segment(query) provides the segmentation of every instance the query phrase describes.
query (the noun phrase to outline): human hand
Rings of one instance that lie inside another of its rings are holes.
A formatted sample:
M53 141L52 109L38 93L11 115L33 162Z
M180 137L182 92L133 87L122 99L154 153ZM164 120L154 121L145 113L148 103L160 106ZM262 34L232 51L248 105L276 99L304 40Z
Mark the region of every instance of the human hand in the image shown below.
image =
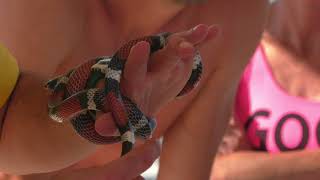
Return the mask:
M192 67L196 50L196 47L203 44L214 36L217 32L217 27L200 24L193 29L173 34L168 37L168 42L164 49L157 51L149 57L150 51L150 44L144 41L140 42L133 47L132 48L126 64L126 68L125 68L121 86L125 95L129 97L138 104L138 105L145 114L150 117L154 116L161 108L176 97L183 88L190 77Z
M222 156L230 154L234 152L238 147L241 139L243 135L243 133L240 125L238 121L237 123L234 118L231 118L229 123L228 127L225 132L219 147L217 153L218 156Z
M196 46L201 46L214 37L217 33L217 27L200 24L192 29L185 31L173 34L169 37L167 45L161 50L150 56L150 44L144 41L138 43L132 47L124 70L123 78L121 81L121 91L128 97L130 97L147 116L152 117L165 105L176 97L186 84L190 76L196 50ZM96 124L96 130L103 135L112 135L116 130L116 126L113 122L106 120L111 118L109 114L104 114L97 119Z

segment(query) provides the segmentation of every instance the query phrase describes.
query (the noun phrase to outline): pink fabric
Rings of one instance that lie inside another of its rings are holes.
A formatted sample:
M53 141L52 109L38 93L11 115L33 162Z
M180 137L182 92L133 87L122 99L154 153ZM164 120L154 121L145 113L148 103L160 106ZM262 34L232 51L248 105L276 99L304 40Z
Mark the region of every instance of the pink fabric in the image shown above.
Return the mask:
M246 68L242 77L238 90L235 103L235 119L241 123L245 129L248 140L255 149L268 151L272 153L276 153L281 151L285 151L301 149L315 149L319 147L320 141L320 102L316 102L287 94L279 85L275 80L270 67L267 61L263 48L260 45L257 49L250 63Z

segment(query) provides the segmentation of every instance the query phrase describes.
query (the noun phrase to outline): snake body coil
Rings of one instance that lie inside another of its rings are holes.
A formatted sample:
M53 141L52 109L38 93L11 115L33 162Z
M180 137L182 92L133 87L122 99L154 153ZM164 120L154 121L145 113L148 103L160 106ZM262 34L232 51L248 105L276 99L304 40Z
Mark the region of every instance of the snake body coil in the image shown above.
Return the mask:
M107 57L101 57L90 60L71 70L67 73L57 77L47 82L46 86L51 92L48 103L49 115L54 121L63 122L70 120L74 128L79 135L93 143L100 144L106 144L122 142L122 151L121 156L127 153L132 149L134 142L136 136L145 139L150 137L155 127L155 120L144 115L139 109L136 104L127 97L121 94L120 87L120 82L125 63L132 47L137 43L141 41L146 41L150 43L151 54L163 48L165 45L170 34L165 33L155 36L148 36L130 41L120 48L113 56ZM101 136L95 129L95 124L96 116L98 111L107 112L111 112L121 136ZM191 76L183 89L178 95L179 96L186 94L194 88L200 79L202 71L201 57L198 52L194 58L194 63ZM97 88L99 81L104 81L104 88Z

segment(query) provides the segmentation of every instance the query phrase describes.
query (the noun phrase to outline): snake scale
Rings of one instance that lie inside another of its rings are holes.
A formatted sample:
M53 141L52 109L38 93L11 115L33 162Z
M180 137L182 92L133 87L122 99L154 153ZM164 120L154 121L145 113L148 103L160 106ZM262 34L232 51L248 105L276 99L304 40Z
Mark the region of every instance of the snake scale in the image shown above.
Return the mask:
M163 48L167 45L168 38L173 33L162 33L157 35L147 36L130 41L125 44L112 56L100 57L89 60L64 74L50 80L46 83L46 87L50 92L48 103L48 109L50 118L60 123L70 121L77 133L84 138L95 144L106 144L122 142L122 150L121 155L125 155L133 148L135 137L145 139L150 138L153 131L156 125L155 119L146 116L141 112L136 104L129 98L123 95L120 90L120 82L125 65L126 60L130 52L131 47L141 41L147 41L150 45L150 55ZM95 122L98 111L103 112L111 112L116 125L120 133L120 136L101 136L95 129ZM202 68L201 57L198 51L194 57L193 67L191 75L185 86L177 96L181 96L192 90L199 82L202 72ZM97 86L101 80L105 82L103 88Z

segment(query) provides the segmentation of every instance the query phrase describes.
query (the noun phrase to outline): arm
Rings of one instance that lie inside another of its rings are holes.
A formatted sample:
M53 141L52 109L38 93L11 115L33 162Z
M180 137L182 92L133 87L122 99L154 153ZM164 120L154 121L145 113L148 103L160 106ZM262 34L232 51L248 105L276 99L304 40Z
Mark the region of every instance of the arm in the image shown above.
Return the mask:
M0 169L4 172L17 174L45 172L65 167L77 160L81 159L95 150L95 146L80 138L72 129L71 125L62 125L54 123L48 118L46 105L47 103L47 94L43 87L44 82L52 75L60 61L65 55L70 53L71 42L78 38L79 34L70 35L70 30L79 23L75 22L68 26L71 18L65 14L66 10L71 14L76 14L82 19L84 15L80 12L80 8L76 6L69 9L64 3L46 2L36 1L29 4L23 1L8 1L2 0L0 10L0 24L6 24L0 28L0 42L4 44L16 58L19 64L21 75L18 83L13 94L12 94L3 124L2 133L0 144ZM58 31L57 26L64 27L63 31ZM69 5L73 5L70 0ZM49 49L55 50L55 53Z
M124 157L113 161L109 163L91 167L89 168L70 168L66 169L56 172L37 174L33 174L21 176L9 175L0 173L0 180L86 180L90 179L99 180L113 180L118 179L124 180L141 179L140 174L147 170L158 157L160 153L160 145L155 141L150 141L134 149L130 152Z
M0 24L5 24L9 31L4 28L0 28L0 38L17 58L21 66L21 77L11 101L7 114L0 146L0 169L5 172L15 174L40 173L58 170L66 167L86 157L95 151L97 146L88 142L75 133L70 124L58 124L49 120L47 112L47 94L42 85L53 74L59 74L91 57L97 56L97 49L108 49L108 43L97 44L91 45L87 38L93 34L81 31L85 25L90 24L89 18L80 5L85 9L87 0L57 1L44 2L40 0L29 3L17 0L4 2L0 12ZM129 83L134 76L129 76L130 72L138 73L132 69L124 72L125 82L139 86L127 88L129 92L125 91L128 97L132 97L142 110L147 107L155 111L157 108L151 104L156 103L158 107L163 105L159 101L166 105L166 100L171 100L181 90L187 79L192 65L192 58L186 50L194 52L193 45L190 44L186 47L177 48L177 43L182 42L183 37L171 36L174 50L169 48L152 57L161 61L151 61L158 62L159 66L155 65L150 67L159 67L152 69L147 79L144 72L145 68L141 60L149 60L149 53L144 58L136 57L146 50L146 42L139 45L132 57L140 61L131 61L134 66L142 70L139 74L143 74L143 79L138 78L141 83ZM108 161L119 157L119 146L107 146L105 153ZM186 39L194 39L194 35L200 34L195 31L190 31L183 33ZM175 71L175 78L168 78L164 74L174 74L166 70ZM140 91L142 83L149 88L143 88L149 92ZM88 26L92 31L101 29L94 26ZM176 68L169 63L179 62ZM105 122L112 121L112 118L105 118ZM97 8L92 8L93 13L97 12ZM101 3L101 1L89 1L93 3ZM183 53L179 53L179 59L176 55L178 51ZM105 36L107 29L101 36ZM166 58L161 58L164 54L166 54ZM133 89L137 89L137 93L133 92ZM39 8L44 11L38 12ZM161 83L167 85L162 87ZM187 38L189 34L192 38ZM177 87L178 83L182 87ZM178 74L181 74L181 79Z
M210 173L212 158L216 152L220 140L228 121L233 97L242 69L253 52L259 40L263 27L267 6L267 1L248 1L235 2L219 1L209 1L213 4L208 5L208 7L215 7L210 10L211 21L221 25L222 33L221 39L203 48L203 52L209 52L214 54L209 61L216 63L209 68L215 69L208 80L204 82L204 86L194 100L178 118L178 121L165 133L163 148L161 155L160 166L159 179L208 179ZM238 7L229 12L225 8ZM233 21L230 19L236 19L236 17L240 19ZM249 11L251 14L244 13ZM204 67L208 67L207 63ZM170 113L170 109L166 112ZM246 46L242 43L245 42Z
M243 152L237 152L227 156L222 156L217 158L213 170L213 174L212 178L219 180L231 179L236 180L253 180L257 179L261 180L266 179L280 180L287 179L297 180L304 179L314 179L320 176L320 167L319 163L320 157L320 151L304 151L288 152L276 154L272 155L264 152L251 152L245 151Z

